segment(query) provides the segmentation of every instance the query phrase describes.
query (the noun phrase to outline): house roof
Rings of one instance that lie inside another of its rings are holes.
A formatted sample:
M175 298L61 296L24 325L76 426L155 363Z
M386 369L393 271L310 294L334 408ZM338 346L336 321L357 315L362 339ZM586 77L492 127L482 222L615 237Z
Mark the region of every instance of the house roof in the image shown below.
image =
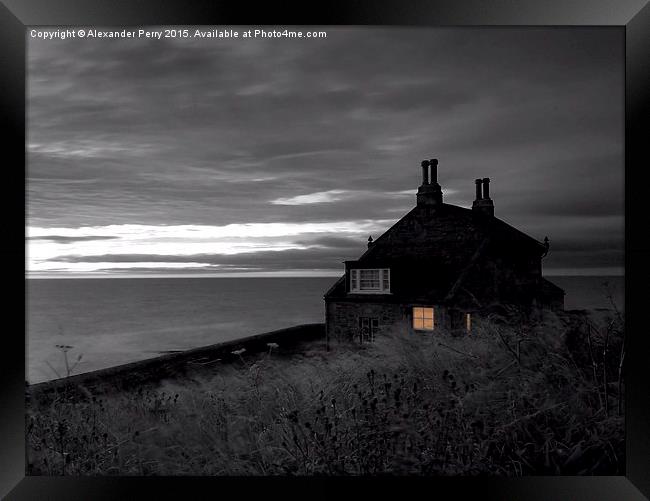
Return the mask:
M543 244L498 218L485 215L472 210L448 204L443 204L434 208L418 205L373 242L366 252L357 261L369 262L391 258L417 258L452 257L452 252L456 257L469 258L475 251L471 244L478 246L487 236L495 243L503 244L517 250L541 255L545 249Z
M418 205L372 243L366 252L355 261L348 262L353 267L388 267L411 271L410 276L429 275L436 280L415 280L408 286L408 297L401 297L396 294L382 296L382 301L400 302L435 301L450 300L461 286L464 278L488 247L494 252L524 254L539 257L546 250L543 244L497 218L475 211L448 204L441 204L436 206ZM367 295L346 294L343 277L325 294L326 298L344 297L355 298L360 301L370 301L378 299Z

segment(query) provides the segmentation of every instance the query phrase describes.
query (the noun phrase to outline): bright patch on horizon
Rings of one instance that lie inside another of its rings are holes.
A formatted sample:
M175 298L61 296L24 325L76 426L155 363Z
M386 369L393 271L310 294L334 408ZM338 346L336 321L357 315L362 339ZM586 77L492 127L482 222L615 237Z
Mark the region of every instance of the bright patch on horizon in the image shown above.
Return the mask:
M198 269L219 269L219 265L211 265L206 263L186 262L138 262L134 263L128 262L66 262L50 261L47 267L38 267L29 272L63 272L78 273L117 270L142 269L150 269L154 270L167 269L171 270Z
M110 255L188 256L186 261L172 260L155 263L156 268L182 269L197 268L213 269L217 266L204 263L191 263L191 255L224 255L309 249L318 245L311 244L310 240L327 236L348 235L364 241L368 234L382 232L394 222L393 220L360 220L319 223L250 223L219 226L197 225L176 225L162 226L129 224L72 228L60 227L51 228L27 227L27 272L84 272L104 270L108 268L121 269L154 267L153 263L141 262L110 262ZM106 262L88 262L82 258L92 256L107 256ZM79 258L71 262L63 259L64 255ZM332 263L322 263L325 268Z

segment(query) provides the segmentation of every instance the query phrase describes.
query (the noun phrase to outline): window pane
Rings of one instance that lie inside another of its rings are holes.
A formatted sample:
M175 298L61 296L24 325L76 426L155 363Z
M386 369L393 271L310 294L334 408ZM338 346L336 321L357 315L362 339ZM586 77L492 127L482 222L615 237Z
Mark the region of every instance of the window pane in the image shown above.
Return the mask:
M382 286L383 290L390 290L390 279L389 270L387 269L383 269L382 272L382 278L383 282Z
M363 290L370 290L379 289L379 280L367 280L361 279L360 284L360 289Z
M434 330L435 323L434 318L434 308L430 307L413 307L413 328L420 330Z
M379 270L373 270L375 269L371 270L361 270L360 269L361 279L374 279L378 280L379 278Z
M379 270L373 269L375 270L360 270L360 290L366 290L370 289L375 290L379 290L380 288Z

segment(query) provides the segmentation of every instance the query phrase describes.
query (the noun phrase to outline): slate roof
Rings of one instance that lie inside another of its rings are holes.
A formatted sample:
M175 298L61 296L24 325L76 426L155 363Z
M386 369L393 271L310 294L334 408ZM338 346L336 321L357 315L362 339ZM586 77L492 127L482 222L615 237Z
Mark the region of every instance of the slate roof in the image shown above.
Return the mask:
M442 204L434 207L419 204L372 243L368 249L358 260L349 262L356 268L391 267L392 294L381 295L381 302L410 303L451 301L455 292L462 284L463 278L489 246L491 252L525 254L538 257L546 250L543 244L499 219L479 212L448 204ZM341 277L325 295L326 299L344 298L371 302L379 300L376 295L345 293L345 277ZM399 281L408 279L408 286L400 287Z

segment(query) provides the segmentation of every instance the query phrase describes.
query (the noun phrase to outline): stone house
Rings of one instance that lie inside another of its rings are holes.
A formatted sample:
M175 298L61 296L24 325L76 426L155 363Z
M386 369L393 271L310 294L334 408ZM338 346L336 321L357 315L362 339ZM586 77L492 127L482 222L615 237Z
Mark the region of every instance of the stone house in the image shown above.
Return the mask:
M471 210L444 203L441 187L437 181L437 159L422 162L422 183L417 192L415 207L376 240L369 239L367 251L356 260L345 261L345 274L325 293L327 339L371 341L385 329L397 328L411 332L434 331L439 328L471 331L473 320L499 308L513 307L529 313L539 309L563 309L565 292L542 276L542 259L548 252L548 239L541 243L494 216L494 204L490 196L490 179L476 179L476 197Z

